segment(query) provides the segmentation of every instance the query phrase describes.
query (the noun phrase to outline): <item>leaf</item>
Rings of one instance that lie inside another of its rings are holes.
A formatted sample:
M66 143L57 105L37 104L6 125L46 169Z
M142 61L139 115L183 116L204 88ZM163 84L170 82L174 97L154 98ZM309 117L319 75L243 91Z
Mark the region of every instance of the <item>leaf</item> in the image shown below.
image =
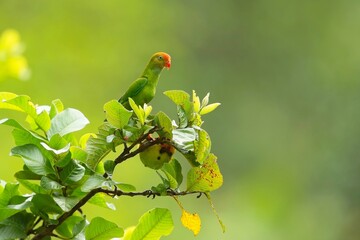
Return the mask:
M134 112L138 118L142 126L143 124L144 126L145 120L145 113L143 109L142 110L141 106L137 106L137 105L132 98L128 97L129 103Z
M160 127L161 131L163 134L163 136L169 139L172 139L172 134L173 128L171 120L164 112L161 111L157 113L154 120L155 120L156 124Z
M200 115L204 115L209 113L213 111L219 106L222 104L218 103L212 103L214 104L210 104L204 107L200 110Z
M81 190L81 191L85 192L89 192L93 189L101 187L105 187L110 188L116 184L111 180L105 179L103 176L95 174L95 175L90 176L84 184L82 185Z
M31 227L35 219L34 215L25 211L21 211L10 217L6 219L0 223L0 239L23 239L27 237L26 233Z
M127 192L136 191L136 187L130 184L122 183L116 183L116 185L118 188L119 189L124 192Z
M26 133L26 136L20 137L20 135L16 137L14 135L14 138L16 142L17 145L21 145L29 143L38 143L41 141L45 141L45 138L44 138L36 133L31 131L29 131L20 124L15 120L13 119L9 119L5 118L0 120L0 124L11 126L18 130L22 130L21 133Z
M194 236L197 236L200 231L201 227L201 220L198 214L196 213L190 213L188 212L184 209L182 209L182 212L181 221L184 227L188 228L190 230L194 233Z
M190 95L184 91L180 90L168 90L170 91L165 91L164 94L165 95L171 99L176 105L181 105L181 106L187 103L188 102L190 102Z
M65 186L63 186L59 183L56 181L49 178L45 176L44 175L41 179L40 184L40 186L47 190L55 190L63 188Z
M52 213L59 214L63 213L63 211L57 204L51 196L46 194L38 194L34 195L31 201L36 209L44 213Z
M73 160L71 160L69 164L66 165L60 173L60 178L64 184L68 185L72 184L78 181L84 176L85 172L85 168Z
M192 94L193 108L195 113L199 112L200 108L200 100L198 96L196 94L195 90L193 90Z
M20 108L14 105L7 103L6 101L14 98L18 96L19 95L9 92L0 92L0 109L7 109L12 110L19 111L23 112L24 111Z
M106 201L105 198L106 195L103 193L98 193L92 197L88 202L89 203L94 204L94 205L109 209L113 210L117 210L116 209L115 205Z
M47 132L48 140L49 138L50 140L53 135L58 134L61 136L80 130L86 126L89 122L89 120L79 111L75 109L69 108L68 108L58 114L52 119L51 120L51 126L49 130Z
M5 102L11 105L15 106L15 109L14 107L6 108L9 109L27 113L29 115L35 119L36 117L36 112L35 105L31 102L30 101L30 97L25 95L17 95L14 97L6 100L2 102Z
M173 135L173 140L177 146L178 147L184 150L189 151L193 151L194 149L194 142L196 138L196 133L194 129L192 128L186 128L182 129L175 129L172 131Z
M42 187L37 184L34 183L26 180L20 179L18 179L18 182L27 189L35 193L43 194L47 194L50 192L46 190Z
M26 145L14 147L11 151L11 155L14 156L19 156L23 159L25 164L29 169L30 170L36 174L40 175L55 174L55 172L49 161L43 156L41 152L35 145L31 144Z
M99 128L98 130L99 132L96 137L90 137L87 142L86 147L86 152L88 153L86 161L86 163L91 170L95 170L99 162L116 146L120 144L120 142L108 143L106 139L109 135L113 134L115 130L108 122L104 122Z
M211 143L210 138L208 134L205 130L201 129L198 132L198 139L199 140L195 141L194 148L194 150L196 158L196 161L201 164L202 164L209 154L211 149Z
M136 226L130 226L132 227L127 227L125 230L125 232L123 238L120 240L131 240L131 237L134 230Z
M40 180L41 178L41 176L34 173L28 170L24 170L16 172L14 176L16 176L14 177L18 179L31 180Z
M69 151L70 147L70 143L69 143L64 147L60 149L55 149L51 147L45 143L44 142L40 142L41 145L48 151L53 153L54 155L63 156L67 155L67 154Z
M164 236L169 235L172 231L174 227L172 218L171 213L168 209L160 208L156 208L149 211L142 216L139 220L138 224L132 233L131 240L157 240Z
M17 108L11 110L15 110L20 111L27 113L29 117L31 117L36 124L41 129L45 131L49 130L50 124L50 118L47 112L44 107L38 107L38 110L32 102L30 102L30 97L28 96L23 95L19 95L15 97L7 100L6 103L13 105L17 107Z
M189 170L187 177L187 191L195 191L208 192L213 191L220 187L223 182L223 178L218 166L216 162L216 156L211 153L208 157L200 167L194 167Z
M108 221L103 218L99 217L95 217L95 219L94 217L87 228L86 227L85 234L86 240L108 240L112 238L119 238L123 236L124 232L122 228L118 227L115 223Z
M18 192L19 184L7 183L3 181L1 181L1 184L3 188L0 194L0 207L7 206L9 202L12 197L20 194L19 190Z
M177 113L179 120L179 128L186 128L188 126L188 122L189 122L185 111L181 106L177 106Z
M182 168L179 162L175 159L174 159L169 163L165 163L161 169L163 171L167 178L169 182L171 188L178 188L182 182L183 178L182 173Z
M207 95L202 99L201 107L204 107L208 104L209 100L210 93L205 94Z
M75 197L70 197L58 196L54 196L53 198L54 200L61 209L65 212L70 211L79 201L79 199Z
M113 126L119 129L122 129L128 122L131 116L132 116L132 112L126 109L122 104L115 100L111 100L104 105L104 110L106 113L106 118L109 123Z
M69 239L71 238L78 233L74 232L73 230L75 226L85 220L82 217L78 216L70 216L59 226L56 228L56 232L65 237Z
M75 146L71 146L70 148L71 156L74 160L77 160L85 163L88 155L87 156L87 152L83 149L79 147Z
M63 103L62 103L60 99L56 99L52 101L50 109L49 115L51 119L59 113L63 111L64 109Z

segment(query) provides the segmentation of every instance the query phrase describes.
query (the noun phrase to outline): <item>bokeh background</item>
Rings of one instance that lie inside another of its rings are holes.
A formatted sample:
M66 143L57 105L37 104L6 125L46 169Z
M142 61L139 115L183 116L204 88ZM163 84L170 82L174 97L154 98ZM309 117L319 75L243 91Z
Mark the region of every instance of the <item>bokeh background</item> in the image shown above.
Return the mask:
M248 239L255 240L287 239L346 240L359 239L360 233L360 155L360 1L291 1L285 0L161 1L58 1L0 0L0 33L9 27L18 30L26 47L25 56L28 60L32 75L29 81L8 80L0 82L0 90L29 95L35 103L46 104L59 97L66 106L80 109L92 122L82 133L95 131L104 118L102 107L106 101L118 98L141 72L151 54L157 51L168 51L173 57L172 69L162 74L156 98L152 102L155 111L164 110L175 118L175 107L161 92L172 89L195 90L201 97L211 91L210 101L223 103L216 111L205 117L204 127L212 137L212 150L216 155L225 180L223 187L212 194L214 203L228 230L223 234L205 198L197 199L193 196L181 198L185 209L199 213L202 219L202 230L196 239ZM89 218L100 215L124 227L136 224L139 217L152 207L167 207L171 209L176 226L171 236L163 239L195 239L193 234L180 225L180 211L175 202L169 198L148 199L139 197L113 200L119 210L113 211L92 206L86 208ZM143 167L139 161L133 159L117 169L117 180L135 184L139 190L148 188L159 180L154 172ZM13 173L22 166L21 159L7 156L13 144L11 129L0 125L1 180L14 181ZM9 116L9 112L0 112L1 117Z

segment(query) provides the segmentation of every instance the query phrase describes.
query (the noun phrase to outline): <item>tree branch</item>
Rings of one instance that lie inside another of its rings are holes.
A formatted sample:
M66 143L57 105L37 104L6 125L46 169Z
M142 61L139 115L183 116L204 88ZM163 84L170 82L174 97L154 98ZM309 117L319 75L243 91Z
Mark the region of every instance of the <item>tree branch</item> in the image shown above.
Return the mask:
M84 205L96 194L100 192L105 193L112 196L148 196L161 196L161 194L151 190L147 190L142 192L124 192L115 188L115 190L111 190L98 188L92 190L86 195L69 211L62 214L58 219L57 224L46 226L48 227L42 229L32 240L40 240L46 236L51 236L53 231L60 225L69 217L71 216ZM149 136L151 134L157 131L159 127L155 126L140 137L128 147L126 146L123 151L114 161L116 165L121 163L128 159L133 157L153 145L168 142L168 140L161 138L153 139L145 141ZM201 192L177 192L168 188L167 192L167 196L178 196L197 193L201 195ZM136 150L132 151L139 143L141 145Z

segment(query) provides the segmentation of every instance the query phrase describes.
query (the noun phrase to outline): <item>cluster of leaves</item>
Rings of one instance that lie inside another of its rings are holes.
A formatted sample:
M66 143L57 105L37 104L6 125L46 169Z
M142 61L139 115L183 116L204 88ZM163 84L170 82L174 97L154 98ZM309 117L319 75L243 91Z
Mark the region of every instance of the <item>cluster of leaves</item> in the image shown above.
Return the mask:
M201 127L202 123L201 116L214 110L219 104L208 104L208 95L200 102L194 91L192 98L186 92L175 90L164 92L177 106L178 121L171 120L163 111L151 116L151 106L137 106L130 98L131 112L114 99L104 105L107 120L100 125L96 134L92 133L85 134L78 140L73 133L84 128L90 122L81 112L72 108L65 108L60 100L53 100L49 106L39 106L32 103L29 97L6 92L0 92L0 108L23 112L29 127L25 127L14 119L1 119L0 123L14 128L12 133L16 146L11 149L11 155L21 157L24 163L23 169L15 173L17 183L0 182L0 239L30 238L35 239L49 239L53 236L69 239L107 239L123 237L123 240L158 239L162 236L170 234L173 228L171 213L168 209L156 208L146 213L141 217L137 226L124 230L116 224L100 217L88 221L80 208L88 203L115 210L115 206L106 201L107 197L122 196L173 196L183 211L181 222L197 235L200 230L200 219L198 215L189 213L183 208L177 197L189 194L203 194L210 199L209 193L222 185L223 179L217 164L215 155L210 152L211 144L209 135ZM186 190L179 190L183 179L181 163L175 159L163 163L159 171L161 182L151 189L139 192L132 185L116 181L111 177L117 165L156 145L165 143L175 147L192 165L187 175ZM112 151L120 153L115 160L103 160ZM18 189L20 184L30 192L22 195Z
M23 43L21 42L19 33L15 30L11 29L6 29L0 36L0 80L3 80L7 78L11 78L23 80L28 80L30 76L30 70L29 70L26 58L22 55L25 49Z

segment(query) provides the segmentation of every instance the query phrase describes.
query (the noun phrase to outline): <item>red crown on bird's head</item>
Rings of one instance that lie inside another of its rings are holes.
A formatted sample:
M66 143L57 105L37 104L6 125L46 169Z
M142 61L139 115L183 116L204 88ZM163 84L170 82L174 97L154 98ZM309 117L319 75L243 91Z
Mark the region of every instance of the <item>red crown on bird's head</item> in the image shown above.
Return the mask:
M170 69L171 65L171 56L168 54L164 52L160 52L157 54L161 55L164 60L164 67L168 69Z

